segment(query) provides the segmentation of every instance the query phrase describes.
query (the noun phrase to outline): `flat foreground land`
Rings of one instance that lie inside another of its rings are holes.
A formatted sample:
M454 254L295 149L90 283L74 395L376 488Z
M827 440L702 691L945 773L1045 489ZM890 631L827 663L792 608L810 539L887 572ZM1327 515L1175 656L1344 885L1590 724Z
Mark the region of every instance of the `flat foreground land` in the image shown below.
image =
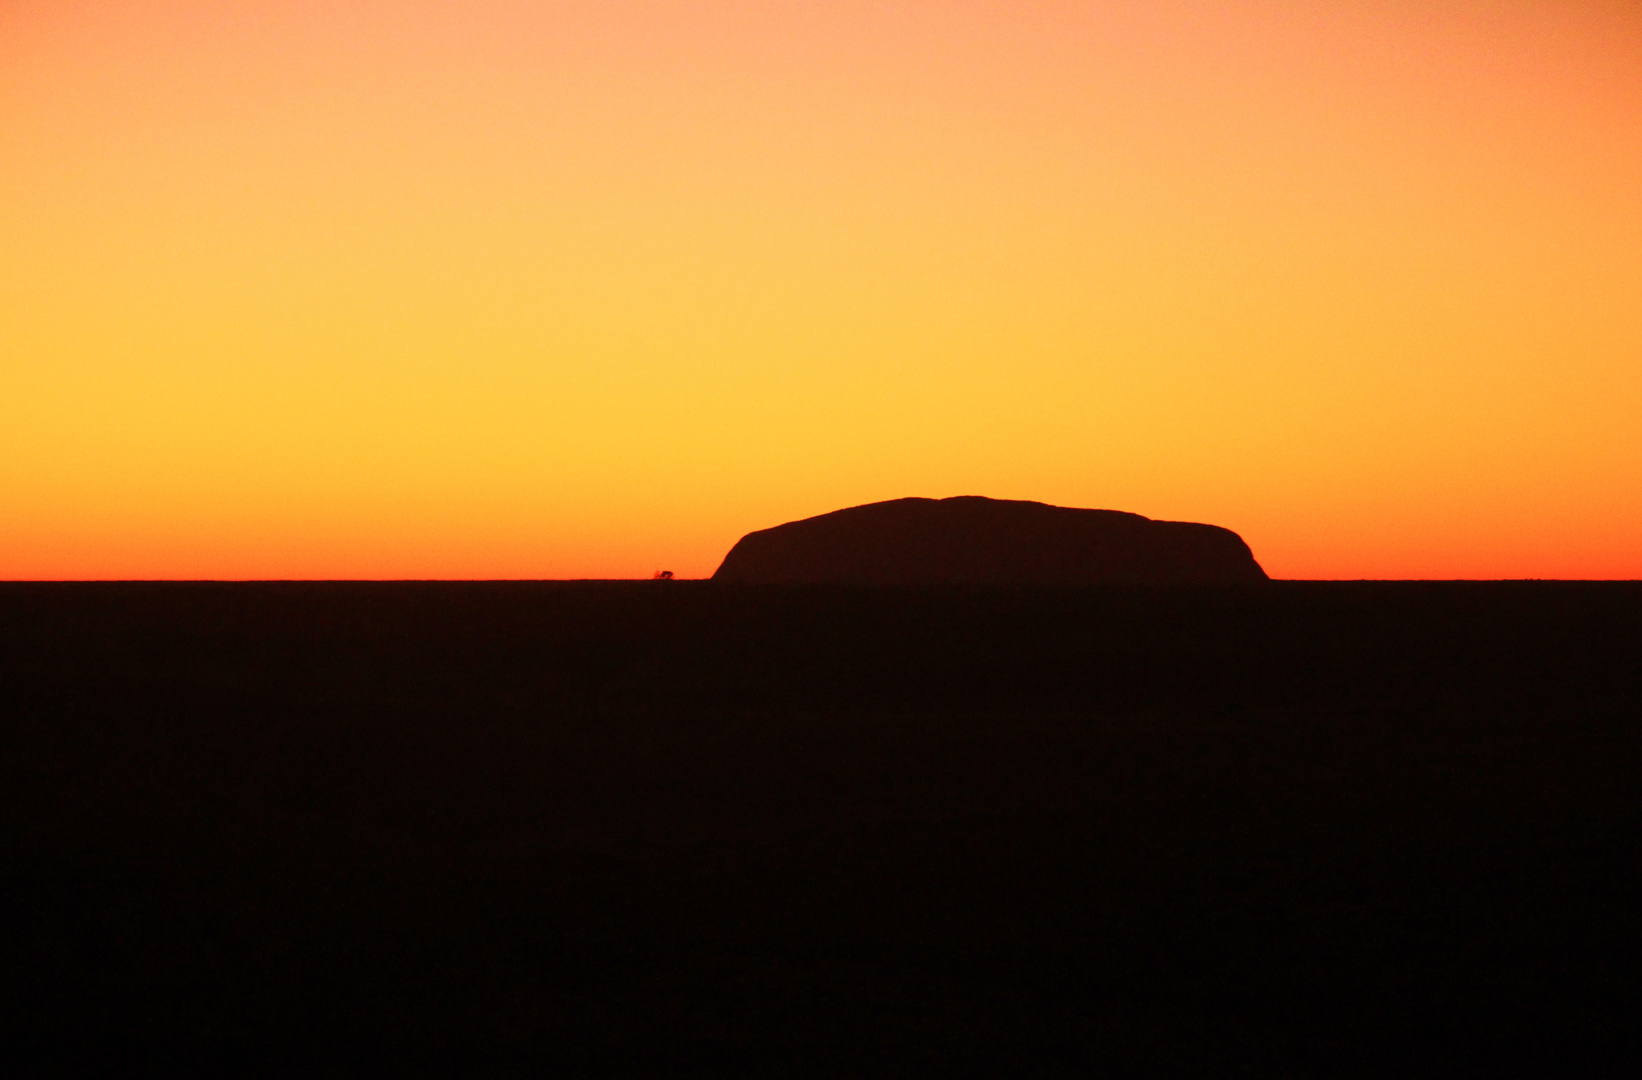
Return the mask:
M123 1075L144 1067L243 1075L421 1072L838 1075L1636 1075L1642 1044L1642 585L1580 583L1336 584L1057 590L780 588L678 583L0 585L0 905L5 1053L66 1074Z

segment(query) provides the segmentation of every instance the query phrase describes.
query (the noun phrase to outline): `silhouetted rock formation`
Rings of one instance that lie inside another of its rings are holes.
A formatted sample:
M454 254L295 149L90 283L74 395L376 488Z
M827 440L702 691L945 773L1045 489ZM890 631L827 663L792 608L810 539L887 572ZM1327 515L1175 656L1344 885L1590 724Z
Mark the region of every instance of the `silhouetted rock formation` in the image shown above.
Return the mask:
M935 584L1045 584L1049 585L1258 582L1268 578L1242 539L1233 531L1206 524L1154 521L1137 514L1107 510L1066 508L1035 502L964 496L945 499L907 498L853 507L751 533L737 542L714 575L714 580L741 583Z

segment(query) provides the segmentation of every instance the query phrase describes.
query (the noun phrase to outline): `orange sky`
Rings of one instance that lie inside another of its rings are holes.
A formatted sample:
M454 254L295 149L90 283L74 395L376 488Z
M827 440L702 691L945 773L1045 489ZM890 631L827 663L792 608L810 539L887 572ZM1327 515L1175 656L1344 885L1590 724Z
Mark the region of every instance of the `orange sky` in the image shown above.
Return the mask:
M1063 2L939 0L700 1L0 0L0 578L538 577L707 575L741 532L857 503L908 495L985 494L1213 522L1240 531L1273 577L1642 577L1642 7L1629 0Z

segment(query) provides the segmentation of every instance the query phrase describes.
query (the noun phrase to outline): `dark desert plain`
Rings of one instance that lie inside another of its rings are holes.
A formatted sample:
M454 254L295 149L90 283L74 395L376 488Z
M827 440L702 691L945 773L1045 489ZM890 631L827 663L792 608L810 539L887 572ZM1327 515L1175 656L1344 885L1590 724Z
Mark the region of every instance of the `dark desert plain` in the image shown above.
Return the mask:
M17 583L0 586L6 1055L29 1075L227 1074L892 1075L1622 1076L1637 1066L1642 745L1642 584L1560 582L1301 582L1128 586L871 586L589 581L465 583Z

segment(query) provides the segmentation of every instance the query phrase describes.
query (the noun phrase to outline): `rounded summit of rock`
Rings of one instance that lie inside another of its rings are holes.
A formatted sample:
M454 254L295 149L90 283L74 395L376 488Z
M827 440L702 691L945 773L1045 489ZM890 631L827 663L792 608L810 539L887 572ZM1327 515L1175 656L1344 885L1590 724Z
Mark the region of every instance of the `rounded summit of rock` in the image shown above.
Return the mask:
M1152 520L1136 513L1054 506L1040 502L961 496L943 499L905 498L851 507L749 533L736 543L713 576L714 581L753 584L939 585L946 584L1051 585L1141 584L1230 584L1268 581L1247 544L1234 531L1210 524Z

